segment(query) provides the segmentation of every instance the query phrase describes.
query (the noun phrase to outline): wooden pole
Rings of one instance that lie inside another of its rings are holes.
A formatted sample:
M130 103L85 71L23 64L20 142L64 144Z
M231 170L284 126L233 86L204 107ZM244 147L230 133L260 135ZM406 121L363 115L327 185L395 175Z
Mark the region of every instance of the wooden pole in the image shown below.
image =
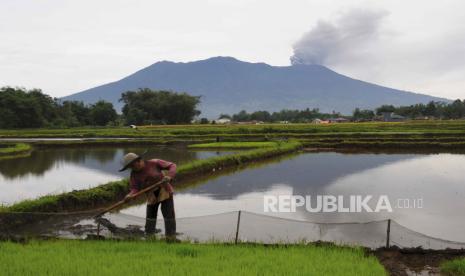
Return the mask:
M146 193L162 185L162 184L166 182L162 180L148 187L141 190L133 195L132 200L133 200L141 195ZM94 217L95 218L101 217L104 214L110 211L123 205L128 202L130 202L127 200L122 200L105 209Z
M238 242L239 233L240 223L241 214L241 210L238 211L238 216L237 225L235 239L235 244L239 243Z
M387 233L386 244L386 248L389 248L390 246L390 231L391 223L391 219L388 219L387 228Z

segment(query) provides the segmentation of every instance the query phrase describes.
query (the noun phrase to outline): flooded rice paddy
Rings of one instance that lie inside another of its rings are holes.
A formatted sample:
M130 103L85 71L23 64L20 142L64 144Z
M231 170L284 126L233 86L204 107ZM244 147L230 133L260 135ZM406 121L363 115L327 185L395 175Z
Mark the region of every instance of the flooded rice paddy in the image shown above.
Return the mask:
M139 154L148 149L147 158L158 158L173 161L179 165L197 159L203 159L219 155L232 153L225 151L198 151L190 150L185 147L147 146L132 146L128 147L87 147L57 148L35 150L27 157L8 160L0 160L0 204L8 205L21 200L30 199L49 194L58 194L63 192L89 188L115 180L121 179L128 176L128 172L118 172L121 160L125 153L134 152Z
M245 169L235 173L208 180L203 183L177 191L175 198L176 215L181 218L241 210L292 219L328 223L365 222L391 219L415 231L443 239L465 242L465 176L465 155L445 153L435 154L348 154L332 152L305 153L277 162L265 164L261 167ZM350 204L350 196L372 196L369 204L374 210L379 198L383 196L389 200L392 212L384 210L369 212L365 210L358 212L309 212L305 206L296 207L295 213L284 208L284 212L264 212L264 197L283 196L311 196L311 206L316 208L316 195L342 197L347 208ZM145 217L145 204L124 209L121 213Z

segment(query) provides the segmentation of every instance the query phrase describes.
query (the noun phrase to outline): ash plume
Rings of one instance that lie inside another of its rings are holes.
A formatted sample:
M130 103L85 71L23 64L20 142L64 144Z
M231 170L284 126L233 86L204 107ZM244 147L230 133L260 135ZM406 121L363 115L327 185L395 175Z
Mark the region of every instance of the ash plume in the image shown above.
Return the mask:
M302 36L293 46L293 54L290 58L292 65L303 64L318 64L323 65L334 64L347 61L347 59L352 59L363 54L372 43L377 40L380 34L383 19L388 15L387 11L354 9L344 13L333 22L326 20L321 20L309 31Z

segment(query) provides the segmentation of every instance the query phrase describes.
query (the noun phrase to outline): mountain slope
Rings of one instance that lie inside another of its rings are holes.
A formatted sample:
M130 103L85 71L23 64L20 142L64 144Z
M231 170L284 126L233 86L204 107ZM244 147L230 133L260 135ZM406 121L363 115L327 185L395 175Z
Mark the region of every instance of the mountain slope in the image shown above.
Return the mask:
M158 62L118 81L93 88L62 98L64 100L81 100L87 103L92 103L102 99L112 102L119 110L122 106L118 101L122 92L144 88L171 90L179 92L186 92L192 95L201 95L201 105L202 117L214 118L221 113L235 113L243 109L250 111L261 110L276 111L284 108L291 109L318 108L322 111L329 112L335 110L349 115L355 107L366 108L374 108L383 104L404 105L433 101L449 101L445 99L420 94L392 89L353 79L337 73L323 66L317 65L299 65L278 67L260 63L251 63L240 61L230 57L216 57L209 59L185 63L177 63L166 61Z

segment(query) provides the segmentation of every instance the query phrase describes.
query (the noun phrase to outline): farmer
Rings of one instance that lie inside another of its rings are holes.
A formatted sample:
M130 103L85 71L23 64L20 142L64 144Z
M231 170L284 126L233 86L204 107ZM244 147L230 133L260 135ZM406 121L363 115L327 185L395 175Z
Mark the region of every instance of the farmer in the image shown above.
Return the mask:
M145 233L150 234L154 234L156 230L156 220L159 206L161 205L161 210L164 218L165 228L165 234L168 240L175 238L176 230L175 212L174 208L173 189L171 183L176 173L176 164L171 162L159 159L144 160L142 155L140 156L134 153L129 153L124 156L122 161L123 166L120 170L121 172L130 167L131 171L129 181L130 191L124 199L128 201L134 198L134 194L142 189L152 185L161 180L165 181L159 189L149 192L147 198ZM164 175L163 171L167 172Z

